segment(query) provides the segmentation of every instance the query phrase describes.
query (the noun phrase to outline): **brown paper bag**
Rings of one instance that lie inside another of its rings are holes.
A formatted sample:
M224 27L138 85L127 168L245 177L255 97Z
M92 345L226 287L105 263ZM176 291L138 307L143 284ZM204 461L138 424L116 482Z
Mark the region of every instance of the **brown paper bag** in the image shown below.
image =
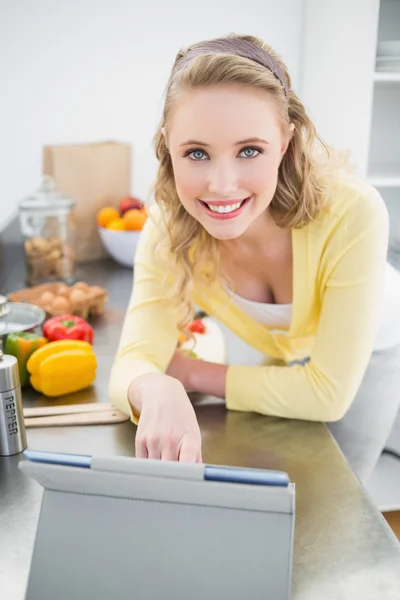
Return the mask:
M103 249L97 228L97 213L102 207L113 206L117 208L120 200L131 193L131 146L125 143L113 142L103 142L99 143L71 145L45 146L43 150L43 173L53 177L59 191L74 198L76 202L74 213L77 229L77 240L76 257L78 262L90 261L105 257L106 253Z

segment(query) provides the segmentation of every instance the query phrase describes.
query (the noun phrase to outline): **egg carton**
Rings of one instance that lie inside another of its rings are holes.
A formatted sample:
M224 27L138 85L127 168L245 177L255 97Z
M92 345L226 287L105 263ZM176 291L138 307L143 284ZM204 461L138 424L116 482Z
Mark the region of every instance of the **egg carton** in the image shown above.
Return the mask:
M108 298L108 294L107 290L98 286L92 286L83 281L80 281L71 286L61 282L56 282L46 283L12 292L7 295L10 302L25 302L39 306L46 311L48 316L56 316L62 314L70 314L79 316L85 319L102 315L105 309L105 304Z

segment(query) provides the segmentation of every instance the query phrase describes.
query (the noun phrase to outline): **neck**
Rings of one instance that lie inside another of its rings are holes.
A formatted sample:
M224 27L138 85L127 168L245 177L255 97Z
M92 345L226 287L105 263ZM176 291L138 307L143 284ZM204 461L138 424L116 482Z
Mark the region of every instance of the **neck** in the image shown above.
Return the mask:
M234 239L221 242L222 247L228 250L231 250L243 248L251 252L270 247L288 235L288 231L278 226L272 217L268 208L256 219L240 237Z

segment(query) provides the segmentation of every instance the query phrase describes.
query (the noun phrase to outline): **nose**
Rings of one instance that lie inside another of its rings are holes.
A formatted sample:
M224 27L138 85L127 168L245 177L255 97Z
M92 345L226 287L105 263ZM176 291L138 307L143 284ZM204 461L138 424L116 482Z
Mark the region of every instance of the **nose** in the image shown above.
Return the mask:
M236 170L231 161L219 161L210 166L208 181L208 189L210 193L221 197L231 195L238 190L238 179Z

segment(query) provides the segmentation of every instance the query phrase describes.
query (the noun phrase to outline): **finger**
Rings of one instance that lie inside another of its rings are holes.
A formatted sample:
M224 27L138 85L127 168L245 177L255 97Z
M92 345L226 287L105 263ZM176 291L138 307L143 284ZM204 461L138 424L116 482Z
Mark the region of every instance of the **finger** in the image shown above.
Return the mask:
M138 458L148 458L147 446L146 443L145 439L140 436L141 435L136 435L135 442L135 456Z
M166 437L162 442L161 455L161 459L169 461L175 461L179 460L179 444L177 440L170 437Z
M179 456L179 462L187 462L196 463L199 455L199 448L197 444L191 440L184 439L181 444Z
M148 436L146 440L147 452L149 460L150 459L157 459L157 460L161 459L161 448L160 437L156 436Z

